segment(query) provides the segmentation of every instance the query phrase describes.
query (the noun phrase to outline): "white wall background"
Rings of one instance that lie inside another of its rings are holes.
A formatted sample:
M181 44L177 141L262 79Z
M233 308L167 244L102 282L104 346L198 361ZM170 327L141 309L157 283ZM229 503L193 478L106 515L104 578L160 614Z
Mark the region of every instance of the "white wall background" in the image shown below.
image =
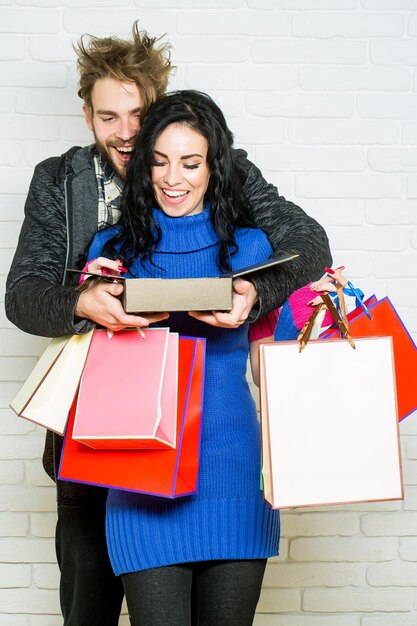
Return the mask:
M0 0L0 270L2 291L22 220L24 200L34 165L45 157L63 152L72 145L90 142L76 94L77 77L71 44L82 33L127 35L135 18L152 34L167 34L178 70L172 86L206 89L223 106L239 146L244 146L268 179L322 223L329 234L336 264L346 264L348 274L367 294L390 295L411 332L417 335L417 0L119 0ZM401 423L405 488L405 502L299 510L283 514L282 555L269 564L256 620L256 626L417 626L417 422L415 414ZM61 626L54 550L55 490L41 468L43 432L13 415L7 406L45 345L45 340L24 335L6 320L2 307L0 319L0 626Z

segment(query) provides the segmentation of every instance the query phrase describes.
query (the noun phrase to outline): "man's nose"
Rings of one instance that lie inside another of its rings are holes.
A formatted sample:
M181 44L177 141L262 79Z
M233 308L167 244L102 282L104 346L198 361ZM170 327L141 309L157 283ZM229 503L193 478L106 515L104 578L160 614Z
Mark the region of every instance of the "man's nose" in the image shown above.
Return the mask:
M139 131L140 127L140 123L138 118L131 118L125 119L121 118L117 131L117 136L124 141L129 141L136 138L136 136Z

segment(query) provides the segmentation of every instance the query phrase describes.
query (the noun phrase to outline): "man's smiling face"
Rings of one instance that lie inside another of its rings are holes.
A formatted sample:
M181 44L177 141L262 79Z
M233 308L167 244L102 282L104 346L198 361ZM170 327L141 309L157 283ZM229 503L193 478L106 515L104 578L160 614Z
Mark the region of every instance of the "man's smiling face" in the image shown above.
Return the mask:
M83 109L87 125L93 132L99 150L107 159L121 178L126 179L126 169L137 134L140 128L140 115L142 100L140 92L136 84L131 82L121 82L109 77L96 80L91 95L92 112L84 104Z

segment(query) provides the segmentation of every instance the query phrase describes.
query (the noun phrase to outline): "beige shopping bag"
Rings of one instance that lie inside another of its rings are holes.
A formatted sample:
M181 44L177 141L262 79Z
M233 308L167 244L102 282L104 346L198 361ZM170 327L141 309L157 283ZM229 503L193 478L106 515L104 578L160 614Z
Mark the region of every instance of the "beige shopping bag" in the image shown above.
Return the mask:
M11 407L19 416L31 399L34 394L46 377L69 340L70 336L52 338L40 357L35 367L27 379L10 405Z
M93 333L93 329L87 334L56 338L51 340L34 369L10 405L18 415L56 432L60 434L64 432L69 410L71 406L77 390Z

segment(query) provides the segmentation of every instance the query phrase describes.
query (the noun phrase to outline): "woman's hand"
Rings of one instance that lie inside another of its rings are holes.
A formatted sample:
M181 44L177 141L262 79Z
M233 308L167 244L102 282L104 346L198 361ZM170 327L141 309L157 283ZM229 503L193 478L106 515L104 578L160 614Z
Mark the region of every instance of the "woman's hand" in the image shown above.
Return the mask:
M346 266L341 266L333 270L330 268L325 268L327 273L323 277L317 281L311 283L310 287L312 291L320 292L324 291L329 292L336 292L336 281L343 287L347 287L348 281L342 273Z
M99 257L91 261L87 262L82 271L98 274L103 274L110 275L119 276L128 271L122 265L120 259L112 260L105 257ZM90 277L86 274L81 274L80 284Z
M316 306L322 302L320 294L322 292L336 292L336 281L343 287L347 286L348 282L347 278L342 273L346 266L340 266L334 270L330 268L326 268L326 273L320 280L310 283L310 289L318 294L308 304L312 306Z
M233 280L233 286L232 309L228 312L224 312L214 311L210 313L200 312L189 312L189 315L203 322L217 327L228 328L237 328L243 324L247 319L257 299L257 293L253 284L240 278Z

